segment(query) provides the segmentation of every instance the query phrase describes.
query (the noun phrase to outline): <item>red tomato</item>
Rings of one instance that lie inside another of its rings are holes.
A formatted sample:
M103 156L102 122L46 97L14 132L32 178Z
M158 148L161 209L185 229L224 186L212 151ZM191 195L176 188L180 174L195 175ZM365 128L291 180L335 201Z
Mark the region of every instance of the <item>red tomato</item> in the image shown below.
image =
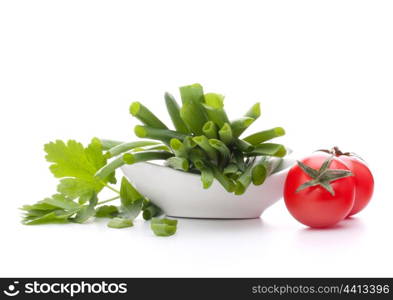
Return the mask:
M353 176L345 177L330 181L330 186L334 191L334 195L321 185L310 186L298 191L297 191L300 186L313 179L298 164L292 167L289 172L286 179L284 189L284 197L286 206L291 214L300 222L308 226L319 228L332 226L345 218L351 211L354 205L355 189L355 181ZM348 167L341 161L337 158L322 152L317 152L302 160L301 163L313 169L316 173L327 159L331 158L331 162L328 169L343 170L349 171Z
M354 175L356 192L355 193L355 198L354 205L348 216L354 215L363 209L369 202L372 196L374 188L374 181L373 176L370 170L367 166L365 162L356 156L349 153L342 153L336 146L331 152L349 168Z

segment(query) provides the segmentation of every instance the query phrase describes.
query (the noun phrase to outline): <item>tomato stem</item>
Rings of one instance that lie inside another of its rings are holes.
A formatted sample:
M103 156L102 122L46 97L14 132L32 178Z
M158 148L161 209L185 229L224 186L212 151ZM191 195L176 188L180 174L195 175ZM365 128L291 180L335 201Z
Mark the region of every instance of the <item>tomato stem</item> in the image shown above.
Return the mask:
M329 169L329 168L334 157L334 155L332 155L326 159L318 170L310 167L299 161L297 162L302 171L312 178L312 180L308 181L301 185L297 188L296 193L310 187L319 185L326 190L333 196L336 194L333 188L330 183L336 180L347 177L353 176L352 172L348 170L338 169Z

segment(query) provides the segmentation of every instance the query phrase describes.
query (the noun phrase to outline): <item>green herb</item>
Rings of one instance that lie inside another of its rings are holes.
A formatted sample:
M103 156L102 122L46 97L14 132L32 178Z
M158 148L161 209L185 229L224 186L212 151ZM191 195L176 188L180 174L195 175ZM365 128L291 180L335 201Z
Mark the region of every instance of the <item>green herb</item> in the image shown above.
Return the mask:
M179 157L170 157L172 158L168 158L167 161L166 160L168 166L178 170L187 171L188 171L189 167L189 163L187 159Z
M109 158L117 156L123 153L131 150L137 148L154 145L159 145L159 143L151 141L135 141L137 142L132 142L122 143L115 146L109 149L107 156Z
M129 182L124 176L121 181L120 196L121 204L120 211L121 211L120 215L129 219L134 220L138 216L142 209L144 198Z
M184 121L182 119L180 115L180 108L174 97L170 94L169 93L165 93L165 100L167 109L173 123L177 132L181 132L182 133L187 134L191 133Z
M24 212L23 223L26 225L34 225L52 223L65 223L69 222L69 218L81 209L80 205L64 195L60 194L56 194L51 197L38 202L32 205L26 205L21 208Z
M104 139L100 139L100 141L102 145L103 150L109 150L114 147L123 143L124 143L124 142L112 140Z
M74 218L71 220L77 223L82 223L86 222L89 218L94 216L95 214L95 206L97 205L98 201L98 199L96 193L95 194L94 192L89 201L89 204L82 207L76 214L75 218Z
M165 144L169 144L169 142L172 138L176 138L182 140L186 137L186 135L182 133L170 130L164 129L159 129L151 127L138 125L134 127L134 131L137 137L150 139L159 140L165 143Z
M217 161L218 157L218 154L216 150L211 146L207 137L203 135L199 136L197 136L193 138L193 140L200 148L204 150L209 158L213 161Z
M261 114L260 105L260 103L257 103L253 105L245 115L245 117L251 118L255 120L259 118Z
M280 127L276 127L268 130L258 132L251 135L243 139L247 142L253 145L256 145L272 139L278 137L285 135L285 131L284 129Z
M162 213L161 209L157 206L151 203L150 203L144 208L143 209L143 213L142 215L144 220L149 220L161 214Z
M285 147L283 145L271 143L263 143L265 144L260 144L255 146L251 153L246 153L246 155L251 156L258 156L263 155L270 156L283 157L286 155L287 151Z
M108 222L107 226L111 228L121 229L124 228L131 227L133 226L133 222L132 219L119 217L115 217Z
M240 136L255 120L253 118L247 117L242 117L231 122L230 127L231 125L233 136L236 138Z
M177 220L166 219L166 218L161 219L157 218L153 218L151 221L151 228L155 235L158 236L170 236L175 234L177 229Z
M207 138L211 139L215 139L218 137L218 133L216 124L212 121L207 121L209 122L206 122L202 129L203 133Z
M197 159L197 160L194 161L195 166L201 173L201 179L203 186L204 190L205 189L209 188L212 184L214 179L214 174L211 168L208 167L204 164L202 160Z
M133 102L130 107L130 113L135 117L139 119L142 123L146 125L154 128L167 129L167 126L162 122L147 108L139 102Z
M45 159L51 163L50 170L56 178L62 178L57 188L58 192L72 199L78 198L83 203L92 197L93 193L99 193L105 185L109 182L112 172L105 174L105 176L100 178L95 177L95 173L107 163L107 159L104 155L101 143L98 139L94 138L85 149L82 144L72 140L65 143L59 140L46 144L44 148L47 154Z
M182 142L178 139L174 138L170 140L170 146L177 157L187 157L187 155L188 147Z
M95 217L102 218L112 218L118 216L119 212L119 210L116 206L112 205L104 205L97 208L95 213Z
M229 123L229 120L226 113L223 108L224 106L224 96L219 94L211 93L209 93L204 95L205 102L202 107L204 107L209 120L216 124L217 126L221 128L225 123Z
M224 123L224 124L221 128L218 133L219 133L220 140L224 142L227 145L231 144L233 139L233 135L231 127L228 123Z
M180 111L180 115L182 119L187 126L193 134L199 135L203 134L202 129L203 125L208 121L205 110L202 105L204 101L203 89L201 85L197 84L195 84L188 86L184 86L180 88L180 92L183 104L183 105Z

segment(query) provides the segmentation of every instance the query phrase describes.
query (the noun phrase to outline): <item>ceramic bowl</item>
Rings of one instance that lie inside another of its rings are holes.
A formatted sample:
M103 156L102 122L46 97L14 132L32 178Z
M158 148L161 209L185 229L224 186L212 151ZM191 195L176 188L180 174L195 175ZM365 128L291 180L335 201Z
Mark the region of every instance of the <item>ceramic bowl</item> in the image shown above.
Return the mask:
M161 165L146 162L123 166L122 170L125 175L136 187L141 193L147 197L164 211L166 215L174 217L201 218L228 219L242 219L259 218L264 210L282 198L283 188L284 182L289 169L295 162L292 154L284 159L278 171L268 177L265 181L263 185L258 186L250 185L244 194L239 196L229 193L215 180L210 189L203 189L199 175L180 171Z

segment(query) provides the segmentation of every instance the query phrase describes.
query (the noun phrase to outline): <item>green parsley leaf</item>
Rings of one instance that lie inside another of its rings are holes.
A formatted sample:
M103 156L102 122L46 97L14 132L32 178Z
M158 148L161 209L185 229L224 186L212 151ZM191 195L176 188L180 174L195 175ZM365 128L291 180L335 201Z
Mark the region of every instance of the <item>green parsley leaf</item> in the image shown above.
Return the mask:
M80 198L82 204L92 197L93 192L99 193L108 181L115 182L114 173L104 180L99 179L95 177L95 173L106 164L106 158L104 154L100 140L94 137L85 149L82 144L71 139L66 143L60 140L46 144L44 148L47 154L45 159L52 164L50 170L56 178L63 178L58 185L58 191L72 199Z
M26 225L35 225L53 223L67 223L70 221L67 219L75 213L71 213L60 210L56 210L42 216L33 218L31 217L27 217L25 218L23 223Z
M104 205L102 206L101 206L96 209L95 216L99 218L112 218L116 217L119 213L119 211L117 207L113 205Z
M69 222L69 218L80 210L81 206L73 201L69 198L61 194L54 194L51 198L47 198L32 205L26 205L21 208L25 213L23 220L23 223L27 225L31 225L51 223L65 223Z
M77 213L73 221L77 223L82 223L86 222L89 218L95 215L95 206L97 205L98 201L97 195L98 194L94 193L93 194L89 201L89 204L82 207Z
M121 206L121 215L130 219L134 219L138 216L142 209L144 198L131 184L124 176L121 182L120 192Z
M43 203L51 205L57 208L60 208L65 210L66 211L73 211L77 210L81 207L80 206L69 198L62 194L55 194L50 198L46 198L41 202Z

